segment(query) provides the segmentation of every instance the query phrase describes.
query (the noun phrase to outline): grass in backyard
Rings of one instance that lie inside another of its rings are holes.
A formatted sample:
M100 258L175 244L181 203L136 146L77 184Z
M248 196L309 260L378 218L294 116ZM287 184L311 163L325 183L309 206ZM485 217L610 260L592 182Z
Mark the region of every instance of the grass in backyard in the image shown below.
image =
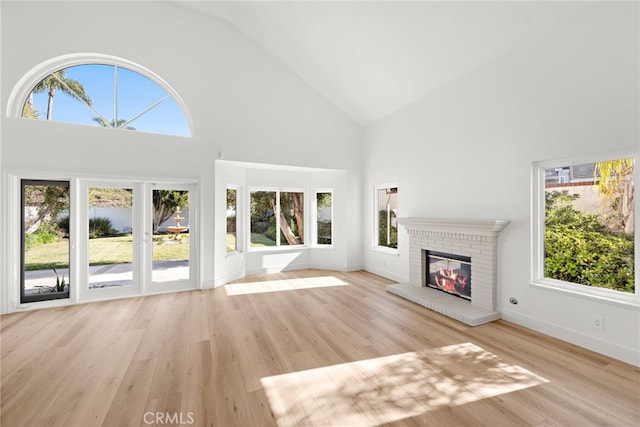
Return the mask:
M178 240L174 240L173 235L162 235L154 236L153 240L152 257L153 261L161 261L184 260L189 259L189 234L179 234Z
M99 265L128 263L132 262L132 235L93 239L89 239L90 256L89 265ZM69 244L67 240L62 240L57 242L38 245L29 249L25 253L25 270L27 271L57 268L65 268L69 266ZM171 244L171 236L154 236L153 253L153 261L183 260L189 258L189 234L180 235L181 243Z
M226 236L226 251L228 252L237 250L237 246L236 237L235 233L227 233Z

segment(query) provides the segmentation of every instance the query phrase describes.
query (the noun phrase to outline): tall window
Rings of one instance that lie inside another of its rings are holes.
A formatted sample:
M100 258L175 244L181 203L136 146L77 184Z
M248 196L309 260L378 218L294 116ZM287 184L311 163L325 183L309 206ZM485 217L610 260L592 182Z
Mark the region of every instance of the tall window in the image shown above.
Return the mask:
M318 191L316 194L316 244L321 245L332 245L332 222L333 218L332 201L332 191Z
M304 245L304 192L266 191L250 191L250 231L251 235L250 242L251 248L293 245Z
M237 190L232 188L227 188L226 193L226 252L232 252L238 250L237 243Z
M384 186L376 189L375 197L376 215L375 230L376 240L376 246L383 248L397 249L398 240L398 224L397 220L398 204L398 188L394 186Z
M34 119L52 120L97 126L182 136L190 136L190 129L183 110L170 93L159 84L137 72L117 65L97 64L83 64L60 69L50 74L40 81L32 88L24 101L22 117Z
M538 187L538 213L540 232L533 238L538 243L536 252L538 281L558 286L566 286L583 292L610 295L612 290L617 294L635 294L635 277L636 273L634 180L636 159L632 157L618 157L610 159L600 158L577 161L546 162L537 165Z

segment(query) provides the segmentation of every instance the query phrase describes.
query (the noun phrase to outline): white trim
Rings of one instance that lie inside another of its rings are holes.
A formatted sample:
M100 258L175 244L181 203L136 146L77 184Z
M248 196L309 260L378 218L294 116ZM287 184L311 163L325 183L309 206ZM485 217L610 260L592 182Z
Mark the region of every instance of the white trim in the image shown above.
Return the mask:
M635 244L634 269L636 289L634 294L627 293L610 289L589 286L547 278L544 275L545 201L544 170L549 168L625 158L634 158L636 162L634 174L634 183L640 182L640 172L637 164L640 158L638 151L632 150L620 150L544 161L534 162L532 166L531 195L532 200L531 211L531 239L532 243L531 264L531 286L547 291L564 293L625 307L640 309L640 292L638 288L640 281L640 236L638 232L640 221L638 213L640 212L640 199L636 194L634 198L635 207Z
M509 220L491 219L472 219L454 218L450 219L438 218L398 218L398 222L402 225L408 228L426 231L443 231L458 234L468 234L486 236L497 236L510 222Z
M399 248L392 248L384 246L378 244L379 224L379 214L378 210L379 200L378 196L379 190L390 188L399 188L395 182L390 184L386 184L378 185L374 186L373 195L373 227L372 244L373 250L388 254L399 255ZM395 194L399 195L399 191ZM398 216L396 213L396 220ZM399 205L399 199L398 202Z
M39 82L49 75L57 71L74 66L92 64L113 65L131 70L148 78L161 87L172 97L180 107L188 124L191 138L195 136L191 112L184 101L176 91L161 77L147 68L126 59L110 55L95 53L74 53L55 57L38 64L23 75L13 88L8 98L6 117L22 117L24 102L31 91Z
M640 353L637 348L628 347L570 328L562 326L557 323L526 315L508 308L506 308L501 311L502 319L548 335L553 337L591 350L625 362L640 367Z
M640 300L636 294L626 293L606 288L592 287L585 287L584 285L547 278L543 278L531 283L531 286L539 289L566 294L592 300L638 311L640 311Z
M305 189L288 187L255 187L251 186L247 188L246 203L246 212L248 212L244 222L247 231L245 240L246 244L247 252L290 250L309 248L308 237L310 236L305 235L303 244L297 245L280 245L280 226L279 222L280 206L280 192L290 192L303 193L303 205L304 229L309 231L309 219L307 214L309 202L307 197L308 193ZM254 192L276 192L276 206L275 219L276 225L276 246L251 247L251 216L250 212L251 200L251 194Z
M377 245L372 248L373 252L374 251L385 254L395 256L399 256L399 250L395 248L391 248L383 246ZM376 232L377 234L377 229Z

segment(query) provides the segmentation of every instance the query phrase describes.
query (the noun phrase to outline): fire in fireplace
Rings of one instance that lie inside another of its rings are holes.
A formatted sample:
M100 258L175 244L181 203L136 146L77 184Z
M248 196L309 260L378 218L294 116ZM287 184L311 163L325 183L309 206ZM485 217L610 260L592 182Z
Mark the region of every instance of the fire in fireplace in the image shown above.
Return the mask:
M425 272L425 276L424 285L471 301L471 257L426 250L423 250L423 256Z

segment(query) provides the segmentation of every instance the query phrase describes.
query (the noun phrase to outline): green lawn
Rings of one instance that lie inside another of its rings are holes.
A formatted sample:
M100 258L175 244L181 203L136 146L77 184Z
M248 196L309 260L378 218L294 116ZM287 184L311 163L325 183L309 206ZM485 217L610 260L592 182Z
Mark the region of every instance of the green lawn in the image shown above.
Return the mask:
M89 265L98 265L128 263L132 262L132 239L131 235L93 239L89 239L90 254ZM38 245L29 249L25 253L25 271L68 267L69 246L66 240L57 242ZM153 261L183 260L189 258L189 234L180 235L181 243L176 244L171 241L171 236L154 236L153 255Z
M236 237L235 233L227 233L226 236L226 250L227 252L237 250L237 246Z

